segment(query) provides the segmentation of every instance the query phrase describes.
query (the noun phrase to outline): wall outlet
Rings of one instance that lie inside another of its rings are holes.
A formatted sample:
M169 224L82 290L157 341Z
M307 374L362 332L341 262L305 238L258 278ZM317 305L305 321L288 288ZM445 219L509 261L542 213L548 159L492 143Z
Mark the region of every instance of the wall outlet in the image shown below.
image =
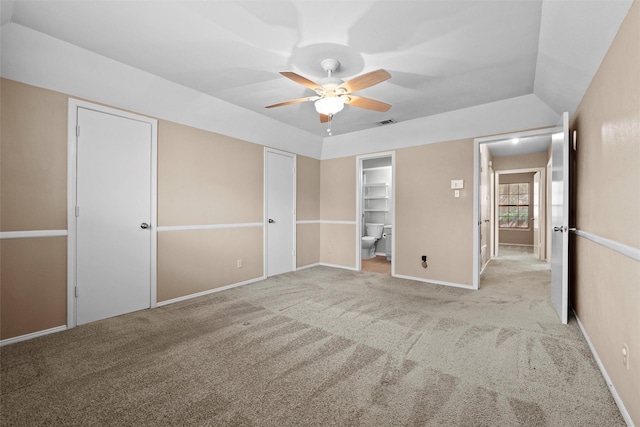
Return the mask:
M243 268L243 259L238 259L237 262L237 268L239 269Z
M628 371L629 368L629 359L630 355L629 352L629 348L627 344L623 344L622 351L622 358L623 364Z
M426 269L428 266L427 260L427 256L426 255L422 255L421 258L422 263L422 267Z

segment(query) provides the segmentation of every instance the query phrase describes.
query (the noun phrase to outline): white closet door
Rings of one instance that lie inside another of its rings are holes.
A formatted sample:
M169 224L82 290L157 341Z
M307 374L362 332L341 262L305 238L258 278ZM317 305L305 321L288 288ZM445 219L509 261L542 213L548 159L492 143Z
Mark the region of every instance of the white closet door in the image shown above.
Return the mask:
M266 225L266 271L267 277L295 270L295 174L294 170L295 164L295 157L286 153L282 153L271 151L266 151L265 169L266 191L266 211L267 221Z
M150 307L151 303L151 161L152 130L149 123L79 107L78 111L77 166L76 275L76 324L82 324Z

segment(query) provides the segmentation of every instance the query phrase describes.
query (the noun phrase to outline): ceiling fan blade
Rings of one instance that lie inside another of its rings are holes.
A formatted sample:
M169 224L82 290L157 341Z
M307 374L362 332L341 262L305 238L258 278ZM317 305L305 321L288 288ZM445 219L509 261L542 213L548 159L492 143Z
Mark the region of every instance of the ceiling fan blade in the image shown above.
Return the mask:
M320 114L320 122L323 123L327 123L330 119L329 115Z
M369 72L354 78L340 85L340 87L345 89L346 93L350 93L358 91L377 84L390 78L391 76L385 69L380 69L375 71Z
M299 84L311 89L315 91L318 90L322 90L322 86L296 73L287 71L280 72L280 74L286 77Z
M366 109L371 110L382 112L388 111L391 107L391 105L374 99L352 95L348 95L349 100L347 104L353 106Z
M302 98L286 101L275 104L266 106L265 108L272 108L277 107L294 104L309 101L313 101L319 98L318 96L314 96L310 97Z

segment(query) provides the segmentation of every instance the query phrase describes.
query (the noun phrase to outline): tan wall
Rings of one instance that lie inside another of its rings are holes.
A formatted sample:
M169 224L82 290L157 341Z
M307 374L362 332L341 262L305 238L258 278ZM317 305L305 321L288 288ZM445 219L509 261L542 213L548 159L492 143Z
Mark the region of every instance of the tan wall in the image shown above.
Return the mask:
M297 160L297 220L320 220L320 160L298 155Z
M355 221L356 213L356 160L353 156L341 158L324 160L321 163L320 213L321 220Z
M394 254L396 274L466 285L472 285L473 211L473 153L474 145L472 140L462 140L401 149L396 151L396 224L394 234L396 241L396 249ZM460 198L455 198L449 182L454 179L464 179L464 189L460 191ZM427 269L422 269L420 255L427 255L429 265Z
M63 94L30 86L1 78L0 82L1 104L1 136L2 164L0 186L2 201L0 208L0 225L2 231L67 229L66 207L67 177L67 105L68 97Z
M524 155L496 157L493 158L493 167L496 172L508 170L526 169L533 168L544 168L548 162L549 154L545 152L541 153L537 153Z
M264 147L221 135L166 121L160 121L158 127L158 221L160 226L207 225L254 223L263 221L263 195ZM162 231L158 233L158 266L157 289L158 301L163 301L261 277L263 273L263 227L229 228L210 230ZM237 262L240 258L243 262L243 268L237 268Z
M4 339L66 325L67 284L66 279L67 268L66 245L66 237L46 237L44 238L12 239L0 240L0 250L2 266L0 276L1 286L0 297L1 301L0 336Z
M298 155L297 158L297 220L300 221L319 221L320 217L320 160ZM297 245L296 259L297 267L301 267L316 264L320 262L320 223L297 224L296 233Z
M300 267L309 266L320 262L320 232L321 224L317 223L313 223L309 224L297 224L296 235L296 267Z
M254 144L210 132L167 121L161 120L158 125L158 220L160 226L246 223L263 221L263 193L264 147Z
M66 95L0 78L1 110L0 128L2 163L0 181L0 231L66 230L67 140L67 99ZM43 238L4 240L0 243L1 248L0 305L1 319L0 340L65 325L66 321L66 237L48 237Z
M263 227L258 227L203 230L171 231L158 233L158 264L157 297L159 302L193 294L261 277L263 273ZM237 268L237 259L243 259L243 268Z
M322 160L320 167L320 219L327 221L348 221L355 222L356 216L356 162L354 156L334 159ZM333 265L355 268L356 262L356 224L320 224L320 262Z
M320 262L326 264L351 268L355 268L357 256L356 235L356 224L320 224Z
M533 245L533 234L532 221L530 221L530 228L526 230L515 230L499 229L499 243L502 244L529 245ZM529 183L530 192L530 196L533 190L534 174L532 173L520 173L518 174L501 174L499 180L499 184L512 183ZM530 197L530 218L532 218L533 212L533 199Z
M576 173L576 227L580 230L640 249L640 150L640 54L640 4L637 0L632 7L574 116L571 127L577 131ZM635 424L640 426L640 307L640 262L577 236L571 293L573 306L615 387ZM621 351L624 342L630 347L630 370L623 369Z

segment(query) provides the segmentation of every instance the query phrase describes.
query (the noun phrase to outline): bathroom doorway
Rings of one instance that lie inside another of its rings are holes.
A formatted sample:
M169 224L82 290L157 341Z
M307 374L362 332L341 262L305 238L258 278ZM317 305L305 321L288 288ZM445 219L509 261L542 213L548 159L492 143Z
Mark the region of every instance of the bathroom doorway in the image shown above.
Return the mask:
M358 214L357 229L357 269L381 274L394 275L394 263L393 254L395 246L393 236L394 223L395 157L394 151L357 157L357 184L356 210Z

